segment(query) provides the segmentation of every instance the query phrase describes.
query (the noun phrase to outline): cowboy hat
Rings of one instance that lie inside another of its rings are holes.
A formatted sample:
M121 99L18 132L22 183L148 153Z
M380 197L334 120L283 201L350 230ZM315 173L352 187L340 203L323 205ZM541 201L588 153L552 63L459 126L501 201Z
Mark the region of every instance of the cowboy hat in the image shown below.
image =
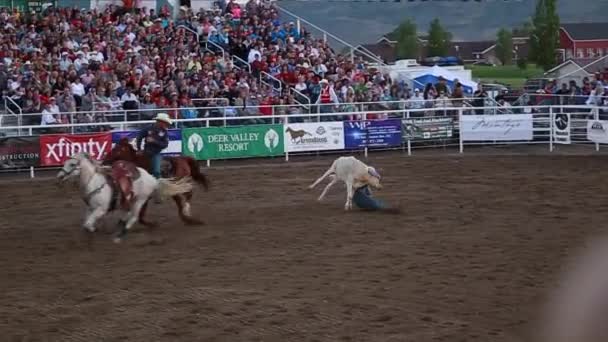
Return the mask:
M168 114L164 113L159 113L153 120L160 121L164 122L170 125L172 124L172 122Z

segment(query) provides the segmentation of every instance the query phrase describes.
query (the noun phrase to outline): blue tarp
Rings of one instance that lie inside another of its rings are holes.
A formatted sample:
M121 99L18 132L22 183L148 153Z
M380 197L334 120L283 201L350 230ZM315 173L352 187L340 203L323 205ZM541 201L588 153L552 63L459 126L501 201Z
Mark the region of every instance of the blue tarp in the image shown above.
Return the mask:
M416 84L424 84L425 87L427 83L432 83L433 85L439 82L439 76L437 75L430 74L427 74L416 77L414 80L416 82L420 82ZM468 94L472 94L474 91L473 87L465 85L466 84L461 83L463 87L463 91ZM450 80L446 78L448 86L449 86L452 91L454 88L454 84L453 80ZM421 91L423 90L425 89L421 89Z

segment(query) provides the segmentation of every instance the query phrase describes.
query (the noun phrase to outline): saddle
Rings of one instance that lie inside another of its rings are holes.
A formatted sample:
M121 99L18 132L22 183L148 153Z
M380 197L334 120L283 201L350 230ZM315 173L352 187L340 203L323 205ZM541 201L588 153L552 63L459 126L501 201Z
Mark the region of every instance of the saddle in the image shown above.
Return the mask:
M140 178L140 173L135 164L127 161L117 161L112 164L109 176L115 189L121 194L120 206L125 210L129 209L135 198L133 191L133 182Z

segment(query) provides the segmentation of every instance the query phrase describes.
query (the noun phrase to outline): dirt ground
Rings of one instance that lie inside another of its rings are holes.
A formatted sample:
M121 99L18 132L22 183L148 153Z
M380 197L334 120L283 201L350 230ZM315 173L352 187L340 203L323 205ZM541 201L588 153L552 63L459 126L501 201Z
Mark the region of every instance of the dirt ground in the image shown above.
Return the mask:
M172 202L152 205L148 217L162 224L153 230L138 226L122 245L110 241L117 217L108 217L89 245L80 229L84 207L74 186L59 188L50 180L17 180L0 182L2 200L0 208L0 328L2 341L309 341L478 341L491 342L533 341L540 308L569 251L600 230L608 218L605 189L608 160L605 156L521 156L405 157L399 153L370 154L369 163L383 171L385 189L376 192L377 197L404 209L401 215L343 211L345 192L342 186L335 186L323 204L315 202L323 187L310 191L306 187L327 169L335 155L273 165L261 160L255 167L221 167L206 170L214 185L210 192L197 191L193 211L208 222L205 226L187 227L180 224Z

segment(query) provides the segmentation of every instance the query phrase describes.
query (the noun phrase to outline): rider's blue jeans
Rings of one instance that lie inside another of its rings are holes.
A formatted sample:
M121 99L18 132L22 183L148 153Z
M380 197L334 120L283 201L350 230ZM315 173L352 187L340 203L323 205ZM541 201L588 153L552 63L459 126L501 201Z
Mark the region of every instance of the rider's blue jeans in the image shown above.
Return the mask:
M161 177L161 154L150 154L149 156L151 164L152 175L157 179Z

